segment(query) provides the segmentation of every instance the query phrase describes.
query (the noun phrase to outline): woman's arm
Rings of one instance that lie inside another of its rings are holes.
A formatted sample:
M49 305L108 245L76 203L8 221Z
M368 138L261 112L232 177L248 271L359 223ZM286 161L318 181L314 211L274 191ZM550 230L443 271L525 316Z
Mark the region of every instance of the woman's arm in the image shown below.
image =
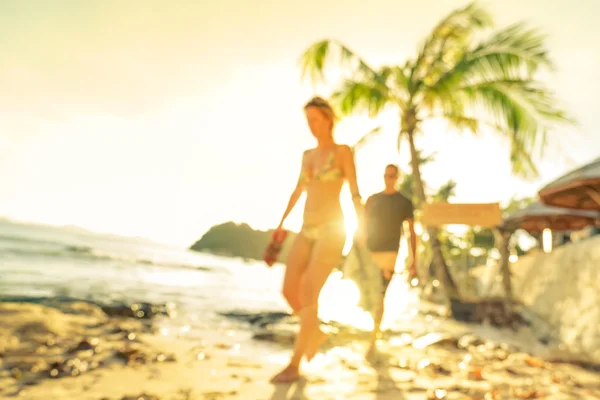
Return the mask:
M349 146L343 145L341 148L342 157L344 174L348 182L353 202L357 215L359 226L363 225L362 224L362 210L363 208L360 194L357 182L356 170L353 152Z
M365 203L363 208L362 217L362 221L358 220L357 231L357 237L362 241L361 245L365 246L368 239L368 223L369 217L370 207L372 196L370 196Z
M286 218L290 214L303 192L305 188L306 182L306 178L304 174L304 170L306 158L308 150L303 153L302 159L302 163L298 180L295 188L290 197L288 204L279 224L277 229L281 229Z

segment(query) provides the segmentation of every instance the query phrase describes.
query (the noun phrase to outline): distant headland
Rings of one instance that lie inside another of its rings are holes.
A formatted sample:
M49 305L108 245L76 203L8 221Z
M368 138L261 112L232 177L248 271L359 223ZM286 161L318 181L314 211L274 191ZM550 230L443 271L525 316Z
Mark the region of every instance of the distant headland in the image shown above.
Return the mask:
M273 230L265 231L255 230L245 223L238 224L233 222L228 222L213 226L197 241L190 248L190 250L215 254L224 256L237 257L254 260L262 260L264 251L271 237ZM295 233L288 231L288 237L278 261L285 262Z

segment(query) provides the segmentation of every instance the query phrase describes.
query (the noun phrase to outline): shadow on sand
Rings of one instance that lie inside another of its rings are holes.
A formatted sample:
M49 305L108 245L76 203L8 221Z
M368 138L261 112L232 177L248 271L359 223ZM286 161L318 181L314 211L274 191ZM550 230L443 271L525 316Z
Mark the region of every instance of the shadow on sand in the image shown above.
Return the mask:
M405 400L404 391L398 387L390 373L390 355L378 352L367 360L368 364L375 370L377 379L376 387L372 391L375 395L374 400ZM301 378L298 382L276 385L270 400L309 400L305 393L307 382L306 378Z
M269 400L310 400L306 396L304 392L307 383L306 379L302 378L296 382L284 384L275 384L275 390Z
M399 388L390 373L390 366L391 358L389 354L377 352L366 360L372 368L376 371L377 381L377 385L374 391L376 400L388 400L392 399L397 400L404 400L405 398L403 390Z

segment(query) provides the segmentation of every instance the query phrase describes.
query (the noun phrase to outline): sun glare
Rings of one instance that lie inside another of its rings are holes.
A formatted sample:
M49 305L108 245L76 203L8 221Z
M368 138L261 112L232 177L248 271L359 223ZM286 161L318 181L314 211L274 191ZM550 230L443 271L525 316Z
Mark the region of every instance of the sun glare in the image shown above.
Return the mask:
M340 200L344 216L344 223L347 237L343 252L344 255L348 254L352 246L353 240L354 235L358 226L358 222L356 214L352 200L348 190L343 190L340 196Z
M333 321L359 329L369 331L373 331L373 320L371 314L359 307L360 291L355 282L349 279L344 278L342 271L337 270L330 275L321 292L319 299L319 317L324 321ZM391 311L386 314L382 322L382 328L392 325L394 321L405 318L408 314L410 308L414 307L415 302L418 302L418 297L409 284L399 277L401 279L394 279L388 290L385 301ZM351 250L355 233L358 227L358 221L350 193L346 186L339 197L344 215L344 223L347 236L343 254L347 255ZM405 269L405 263L409 253L407 243L403 239L400 249L395 271L400 272ZM415 229L422 231L423 227L419 224Z
M552 241L552 231L549 229L544 229L542 235L542 240L543 252L548 253L552 251L553 244Z
M344 277L342 271L333 271L323 288L319 298L319 318L325 321L333 321L367 331L373 331L373 320L371 314L359 307L360 293L357 283ZM415 308L419 301L418 293L411 288L407 281L400 276L392 281L386 295L385 302L387 311L382 322L383 329L393 326L394 322L412 317L410 310ZM405 268L405 262L408 255L408 247L405 241L402 242L396 265L395 271L401 273ZM357 225L350 225L357 220L355 218L347 222L346 228L349 234L353 234ZM347 244L348 252L353 244L350 240Z
M319 318L327 322L332 320L342 324L352 326L356 328L369 331L373 330L373 320L371 316L368 312L361 309L358 305L360 298L360 293L358 288L354 282L347 279L342 279L342 271L335 271L329 277L322 290L319 300Z

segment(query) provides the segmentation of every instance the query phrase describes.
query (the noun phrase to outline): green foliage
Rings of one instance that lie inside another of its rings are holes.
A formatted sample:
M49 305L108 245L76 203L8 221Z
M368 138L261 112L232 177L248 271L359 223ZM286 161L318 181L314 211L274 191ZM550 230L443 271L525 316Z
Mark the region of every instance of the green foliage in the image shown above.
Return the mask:
M536 201L536 197L525 197L521 198L513 197L509 201L503 208L503 217L507 217L507 216L528 206Z
M509 154L514 173L527 178L536 177L538 173L532 159L533 152L545 148L547 131L556 123L572 123L565 113L555 106L556 100L552 92L536 79L536 72L542 68L551 68L552 64L545 43L545 36L522 22L490 33L493 18L475 2L465 7L452 12L437 25L426 39L414 58L401 65L383 66L377 69L370 66L360 57L346 46L334 40L322 40L309 47L300 59L303 76L309 76L313 82L324 81L327 66L334 63L344 71L343 81L337 84L332 99L342 113L368 112L372 117L386 108L396 109L402 116L402 134L419 131L423 120L432 117L444 117L454 128L478 133L484 124L507 138L511 144Z
M451 179L434 191L424 183L426 193L430 193L428 200L433 202L448 201L456 194L456 182ZM402 194L413 201L413 204L420 204L419 200L414 192L414 177L412 173L403 173L399 182L397 188ZM435 154L430 154L426 156L419 155L418 165L421 166L435 161Z
M479 248L486 252L495 247L494 235L491 229L487 228L471 227L465 237L469 238L469 246ZM502 209L503 218L514 212L523 208L534 202L537 199L528 197L520 198L513 197ZM522 255L523 251L517 246L516 250L519 255Z
M256 260L262 260L264 251L271 238L272 231L266 231L254 230L246 223L238 224L231 222L227 222L222 224L213 226L195 243L189 249L201 252L208 252L220 255ZM280 257L278 261L285 262L292 242L295 236L294 232L289 232Z

